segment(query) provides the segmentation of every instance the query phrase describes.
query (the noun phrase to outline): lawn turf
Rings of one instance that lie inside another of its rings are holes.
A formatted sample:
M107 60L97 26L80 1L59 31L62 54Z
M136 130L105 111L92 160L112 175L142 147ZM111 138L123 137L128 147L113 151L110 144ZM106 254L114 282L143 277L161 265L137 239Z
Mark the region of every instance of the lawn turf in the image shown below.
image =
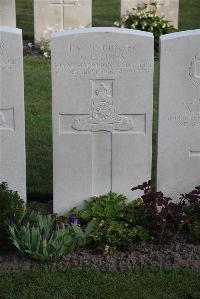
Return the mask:
M51 299L49 298L64 299L76 298L85 299L83 298L92 299L97 298L112 299L121 299L119 298L128 299L195 299L200 298L200 273L192 270L142 270L114 271L80 270L75 269L73 270L51 271L46 270L22 272L4 273L0 274L0 298L5 299L9 298L18 299L31 299L36 298Z

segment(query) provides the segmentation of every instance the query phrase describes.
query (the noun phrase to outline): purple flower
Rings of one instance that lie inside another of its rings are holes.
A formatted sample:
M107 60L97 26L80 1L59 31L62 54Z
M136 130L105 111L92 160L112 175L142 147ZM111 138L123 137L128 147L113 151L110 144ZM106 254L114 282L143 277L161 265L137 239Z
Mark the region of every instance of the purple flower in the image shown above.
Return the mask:
M7 217L7 224L10 226L12 226L14 222L14 214L11 212L10 212Z
M69 218L68 219L67 223L70 225L75 224L80 225L80 223L79 219L78 219L76 214L71 214Z

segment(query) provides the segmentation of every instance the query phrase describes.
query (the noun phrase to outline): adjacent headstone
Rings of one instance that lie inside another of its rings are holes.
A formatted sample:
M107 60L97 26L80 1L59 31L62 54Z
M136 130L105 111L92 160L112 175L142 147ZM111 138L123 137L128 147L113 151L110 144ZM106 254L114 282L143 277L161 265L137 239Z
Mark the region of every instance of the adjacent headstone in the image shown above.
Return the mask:
M35 40L36 42L40 42L42 40L50 40L52 32L53 32L69 28L90 27L92 22L92 0L34 0L34 18Z
M199 136L200 128L200 30L196 30L165 35L161 39L160 85L159 119L158 146L157 183L157 189L163 191L166 195L177 199L179 194L191 191L194 187L200 184L200 140Z
M151 138L152 116L152 100L154 48L153 34L149 33L125 29L107 28L93 28L82 30L71 30L53 34L52 43L52 72L53 94L53 140L54 186L54 211L60 213L79 204L93 195L104 194L111 191L126 194L130 200L136 195L131 192L132 187L151 178Z
M0 182L7 182L9 186L12 190L18 191L22 199L26 200L26 173L25 150L25 129L24 106L24 92L23 69L23 57L22 34L21 30L8 27L0 27Z
M171 21L175 28L178 28L179 7L179 0L157 0L157 13L160 17L164 16L167 20ZM153 2L156 2L153 0L121 0L121 15L125 15L129 14L132 10L133 9L144 8L146 3L147 10L153 8L149 5Z
M16 15L15 0L0 0L0 26L3 26L16 27Z

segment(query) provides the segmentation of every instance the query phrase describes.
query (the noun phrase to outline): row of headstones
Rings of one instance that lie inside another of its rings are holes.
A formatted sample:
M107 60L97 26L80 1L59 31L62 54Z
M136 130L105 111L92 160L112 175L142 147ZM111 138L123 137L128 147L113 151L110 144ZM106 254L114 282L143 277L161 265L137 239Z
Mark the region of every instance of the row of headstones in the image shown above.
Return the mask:
M34 18L35 40L36 42L40 42L42 40L50 40L51 33L57 31L65 29L71 27L91 27L92 21L92 0L34 0ZM165 16L168 20L172 21L173 24L177 29L178 25L179 0L157 0L158 6L158 15ZM0 26L7 26L16 27L15 0L0 0ZM141 7L145 3L149 4L156 0L121 0L121 15L125 15L133 9L131 8L137 8Z
M52 79L53 101L53 158L54 212L60 212L77 205L92 195L102 194L111 191L124 193L130 200L133 196L131 187L151 178L152 142L152 112L154 57L153 34L140 31L112 28L92 28L90 29L68 30L52 34ZM200 29L161 36L159 114L158 141L157 188L176 199L179 193L189 192L200 180ZM24 96L22 41L21 30L4 27L0 27L0 164L0 181L7 181L12 189L17 190L23 199L26 199Z

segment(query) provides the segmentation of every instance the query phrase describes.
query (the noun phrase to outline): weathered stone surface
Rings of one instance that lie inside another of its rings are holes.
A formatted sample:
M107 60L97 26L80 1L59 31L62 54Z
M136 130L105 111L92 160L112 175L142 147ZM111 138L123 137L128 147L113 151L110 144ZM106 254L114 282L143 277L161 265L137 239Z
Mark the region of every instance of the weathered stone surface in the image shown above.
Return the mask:
M26 199L26 173L25 150L25 130L24 107L24 92L23 69L23 57L22 34L21 30L7 27L0 27L0 182L8 182L9 187L13 190L17 190L24 200Z
M36 42L40 42L43 39L50 40L52 32L53 32L69 28L77 28L81 26L86 27L90 27L92 22L92 0L34 0L34 18L35 40Z
M151 142L152 108L153 68L153 34L125 29L107 28L94 28L82 30L71 30L53 34L52 45L52 71L53 93L53 132L54 188L54 211L60 213L79 204L92 195L103 194L112 191L126 194L130 200L133 196L130 188L151 177Z
M3 26L16 27L16 15L15 0L0 0L0 26Z
M161 38L161 53L160 76L160 91L159 114L158 156L157 185L157 189L164 191L167 195L177 199L179 194L191 191L193 187L200 184L200 140L199 136L200 126L200 30L189 31L166 35Z
M158 0L157 3L157 13L160 17L165 16L166 19L170 20L175 27L176 28L178 28L179 7L179 0ZM153 1L150 0L121 0L121 15L125 15L131 11L132 11L133 8L137 9L138 8L142 8L145 4L149 5L147 7L148 10L150 8L149 4Z

